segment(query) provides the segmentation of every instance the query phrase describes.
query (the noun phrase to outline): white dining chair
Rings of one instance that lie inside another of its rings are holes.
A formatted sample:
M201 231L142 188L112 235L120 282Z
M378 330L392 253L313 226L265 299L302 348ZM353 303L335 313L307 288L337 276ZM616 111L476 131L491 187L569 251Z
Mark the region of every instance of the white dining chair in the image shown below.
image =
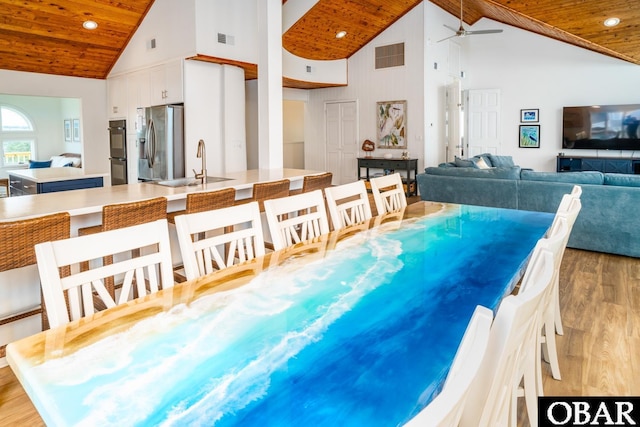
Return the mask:
M265 247L258 201L254 201L249 203L201 212L176 216L175 220L178 239L184 267L186 278L190 280L221 269L265 255Z
M580 197L582 193L582 187L575 185L573 188L571 193L564 195L558 208L556 214L556 218L562 216L566 218L569 231L566 237L565 250L572 229L578 216L582 206ZM559 290L559 272L558 270L555 285L554 297L554 318L555 330L558 335L563 335L563 331L560 307ZM564 253L564 248L560 257L560 264Z
M328 221L323 194L321 190L316 190L311 192L298 194L286 197L264 201L265 212L274 250L279 250L297 243L329 233Z
M541 314L538 320L537 334L538 342L536 349L536 396L543 396L542 353L544 352L545 359L550 365L553 378L561 380L555 337L555 305L554 294L560 267L569 232L568 223L566 218L559 216L554 221L546 237L539 240L534 251L545 250L553 254L554 262L552 282L550 291L546 293L541 303ZM524 275L518 294L527 292L534 281L529 278L534 271L528 267Z
M326 202L334 230L338 230L345 227L361 223L373 217L372 214L367 190L364 181L360 180L354 182L336 186L325 188Z
M123 303L134 297L134 286L139 296L165 288L173 287L174 282L167 219L160 219L152 222L55 241L41 243L34 246L44 299L50 326L53 328L92 314L96 311L96 297L99 305L110 308ZM114 299L105 286L105 278L122 276L122 286ZM82 262L90 262L91 269L81 272L79 267ZM139 256L121 256L123 254L139 248ZM102 264L103 257L113 256L113 264ZM70 275L60 275L61 268L70 270ZM65 293L68 298L69 312L65 300Z
M370 183L371 189L376 207L377 215L381 215L387 213L397 211L407 206L406 196L400 173L393 174L371 178Z
M470 387L476 377L482 358L485 353L489 339L491 326L493 319L493 312L488 308L481 306L477 306L468 325L457 351L441 392L423 409L404 426L411 427L417 427L428 426L441 427L458 426Z
M545 294L549 292L553 276L554 262L553 253L539 249L534 251L528 267L531 271L528 279L533 282L527 285L529 291L516 295L509 295L501 301L492 326L487 351L483 358L478 376L472 385L464 407L460 425L478 427L517 426L517 403L515 399L522 383L529 421L532 426L537 425L537 406L535 364L538 318L541 314L540 306Z

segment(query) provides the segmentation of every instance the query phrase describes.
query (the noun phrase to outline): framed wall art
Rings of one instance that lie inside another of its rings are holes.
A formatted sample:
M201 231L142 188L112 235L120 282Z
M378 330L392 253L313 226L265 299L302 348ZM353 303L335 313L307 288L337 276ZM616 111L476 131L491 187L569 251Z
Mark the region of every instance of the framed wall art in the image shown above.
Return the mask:
M539 109L521 109L520 112L521 117L520 120L523 123L538 123L539 121Z
M407 149L406 132L406 125L407 101L402 101L386 101L377 103L377 126L378 148L386 148Z
M69 143L72 139L71 124L71 120L69 119L65 119L64 122L64 140Z
M540 125L519 125L519 148L540 148Z
M80 123L79 119L73 119L73 141L76 142L80 142Z

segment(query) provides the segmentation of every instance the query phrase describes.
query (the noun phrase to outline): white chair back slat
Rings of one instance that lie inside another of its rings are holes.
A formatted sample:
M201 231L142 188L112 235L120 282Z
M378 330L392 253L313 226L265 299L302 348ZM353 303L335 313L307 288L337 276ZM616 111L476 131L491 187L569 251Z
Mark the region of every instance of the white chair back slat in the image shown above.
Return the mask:
M565 194L557 210L554 222L549 230L548 234L553 233L554 228L559 217L563 217L567 220L568 232L564 243L564 247L560 256L560 264L573 227L581 210L582 204L580 198L582 191L582 186L575 185L570 194ZM558 335L563 335L563 328L560 308L559 287L559 274L557 274L556 279L554 295L554 328ZM559 370L553 375L559 379Z
M51 242L46 242L35 246L35 250L44 298L51 327L59 326L95 312L94 298L99 297L107 308L126 302L132 295L133 278L140 296L147 293L147 284L152 291L173 286L173 275L167 221L163 219L148 223ZM103 282L106 277L123 277L124 280L117 303L110 295ZM105 257L111 255L115 256L112 264L98 266L85 271L79 271L79 264L86 261L99 262ZM140 257L119 259L134 249L141 249L142 253ZM68 266L71 270L71 276L60 277L60 268ZM71 319L68 314L64 294L68 296Z
M432 426L442 427L457 426L460 420L469 391L477 375L483 356L486 352L490 334L490 330L493 319L493 312L485 307L477 306L469 323L456 353L442 390L430 403L405 425L409 427Z
M371 188L378 215L397 211L407 206L406 196L401 177L399 173L392 174L379 177L375 177L370 179Z
M278 250L329 233L328 221L323 194L321 190L314 191L276 199L266 200L264 204L266 217L274 248Z
M219 209L189 214L176 216L175 220L178 238L186 277L190 280L221 269L265 255L265 248L263 232L258 202L252 202Z
M372 214L366 187L364 181L359 180L354 182L332 187L325 188L326 201L334 230L338 230L345 227L361 223L371 218Z

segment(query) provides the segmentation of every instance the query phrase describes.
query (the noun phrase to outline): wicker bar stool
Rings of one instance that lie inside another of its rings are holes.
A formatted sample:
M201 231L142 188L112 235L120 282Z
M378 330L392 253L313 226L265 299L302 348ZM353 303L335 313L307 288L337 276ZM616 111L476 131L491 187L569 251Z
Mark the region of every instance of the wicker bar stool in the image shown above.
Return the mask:
M190 193L187 195L186 202L186 209L184 210L168 213L167 216L168 222L175 224L175 216L179 215L188 214L229 207L235 205L235 188L227 188L224 189L206 192Z
M308 175L304 176L303 180L302 193L305 193L317 190L323 190L328 187L332 185L332 180L333 174L330 172L326 172L321 174L315 175Z
M0 222L0 241L7 250L0 252L0 272L24 267L37 264L34 248L36 244L49 241L65 239L70 237L70 213L64 212L30 219L8 222ZM26 311L6 316L2 314L0 320L0 325L8 324L34 315L41 314L43 331L49 327L43 299L41 305ZM0 345L0 357L5 357L5 345Z
M3 197L8 197L10 196L9 183L9 179L7 178L3 178L1 179L0 180L0 188L3 188L3 193L0 193L0 198Z
M266 200L285 197L289 196L290 192L290 179L282 179L282 180L262 182L254 183L252 189L252 197L249 199L245 199L237 202L238 204L247 203L253 201L257 201L259 205L259 210L262 214L264 211L264 201ZM267 240L268 238L265 234L265 239L264 244L267 249L273 250L273 243ZM263 219L262 223L263 231L268 230L268 226L266 222L266 218L263 214Z
M257 201L259 204L259 208L260 212L264 212L264 201L270 199L285 197L289 195L290 183L289 179L281 179L283 180L253 183L252 198L248 201Z
M157 198L127 203L107 205L103 206L102 213L102 223L103 224L79 229L78 234L80 236L132 226L167 218L167 199L164 197ZM113 276L105 279L105 286L112 297L115 298L115 285ZM110 255L103 260L105 265L114 263ZM89 269L88 263L83 263L80 268L84 271ZM140 256L138 249L131 252L135 258Z

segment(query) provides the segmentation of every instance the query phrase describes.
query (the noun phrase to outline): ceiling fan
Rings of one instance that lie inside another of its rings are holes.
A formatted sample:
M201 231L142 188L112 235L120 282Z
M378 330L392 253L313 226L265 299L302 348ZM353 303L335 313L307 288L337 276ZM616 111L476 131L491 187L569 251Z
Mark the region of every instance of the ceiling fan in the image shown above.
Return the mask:
M460 25L457 30L454 28L445 24L443 25L447 28L455 32L455 34L444 39L437 41L441 42L454 37L465 37L470 35L489 34L500 33L504 31L501 29L484 30L468 31L464 28L463 23L463 0L460 0Z

